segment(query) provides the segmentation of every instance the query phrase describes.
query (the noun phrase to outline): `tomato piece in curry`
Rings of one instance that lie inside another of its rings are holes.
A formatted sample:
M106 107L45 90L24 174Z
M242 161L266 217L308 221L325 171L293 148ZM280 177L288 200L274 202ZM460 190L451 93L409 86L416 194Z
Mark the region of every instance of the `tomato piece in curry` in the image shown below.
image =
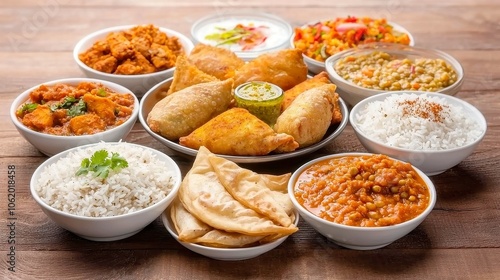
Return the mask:
M101 84L92 82L81 82L75 86L61 83L50 86L46 85L42 85L31 92L28 100L26 101L17 109L16 114L18 118L24 125L33 130L44 133L63 136L95 134L118 126L126 121L132 114L135 99L131 93L117 93Z

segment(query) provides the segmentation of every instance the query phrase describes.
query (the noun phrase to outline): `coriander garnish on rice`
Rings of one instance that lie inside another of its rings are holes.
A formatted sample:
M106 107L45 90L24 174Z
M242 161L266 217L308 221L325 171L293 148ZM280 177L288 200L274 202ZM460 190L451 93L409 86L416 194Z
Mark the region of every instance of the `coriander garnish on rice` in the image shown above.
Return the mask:
M128 163L125 158L124 158L117 153L112 151L110 158L108 151L103 149L97 151L89 158L84 158L81 163L80 168L75 175L77 176L89 173L89 171L94 173L94 177L98 177L104 179L108 177L110 170L117 171L128 166Z

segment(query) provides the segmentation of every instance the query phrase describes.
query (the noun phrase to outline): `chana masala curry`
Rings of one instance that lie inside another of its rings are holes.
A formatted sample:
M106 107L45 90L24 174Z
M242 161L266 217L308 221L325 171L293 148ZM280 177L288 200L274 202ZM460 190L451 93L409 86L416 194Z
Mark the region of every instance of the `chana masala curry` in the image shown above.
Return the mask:
M115 92L101 84L90 82L82 82L74 86L62 83L51 86L42 85L30 93L29 99L20 106L16 112L18 119L26 126L33 130L44 133L55 135L67 136L76 135L86 135L98 133L120 125L130 118L134 107L134 98L132 94L128 93L119 93Z
M384 155L367 155L365 156L349 156L324 160L313 164L300 175L295 183L294 194L299 203L315 215L323 219L343 225L367 227L374 227L394 225L413 219L421 213L428 207L430 199L430 193L425 183L409 163L394 160Z

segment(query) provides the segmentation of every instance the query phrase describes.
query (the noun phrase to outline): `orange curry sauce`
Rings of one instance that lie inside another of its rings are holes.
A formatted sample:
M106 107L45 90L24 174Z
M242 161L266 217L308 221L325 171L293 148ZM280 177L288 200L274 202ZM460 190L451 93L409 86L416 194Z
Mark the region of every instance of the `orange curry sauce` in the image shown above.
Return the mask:
M107 130L120 125L130 118L134 107L134 97L129 93L117 93L106 87L101 84L90 82L82 82L75 86L64 84L57 84L52 86L42 85L30 93L29 99L20 106L16 112L17 117L24 125L33 130L44 133L55 135L88 135Z
M416 172L410 164L394 160L384 155L368 155L364 156L351 156L325 160L312 165L301 174L295 183L294 194L299 203L318 217L340 224L352 226L373 227L395 225L416 217L428 207L430 199L429 191L423 180Z

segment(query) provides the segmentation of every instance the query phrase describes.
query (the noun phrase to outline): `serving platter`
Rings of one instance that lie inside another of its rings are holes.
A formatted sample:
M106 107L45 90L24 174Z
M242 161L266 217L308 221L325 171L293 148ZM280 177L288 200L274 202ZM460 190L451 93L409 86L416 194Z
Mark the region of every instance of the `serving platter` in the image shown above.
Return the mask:
M339 124L333 125L329 128L323 139L317 143L313 145L287 153L278 154L273 153L262 156L235 156L218 154L218 156L225 158L237 163L255 163L272 162L296 157L308 154L318 150L329 144L337 137L341 134L348 122L348 108L345 102L339 97L339 103L342 115L342 120ZM146 121L149 113L157 102L165 97L172 81L172 78L159 83L155 86L143 96L140 102L139 117L140 122L148 134L169 148L182 154L195 157L198 151L197 150L180 145L178 142L169 140L159 134L152 131Z

